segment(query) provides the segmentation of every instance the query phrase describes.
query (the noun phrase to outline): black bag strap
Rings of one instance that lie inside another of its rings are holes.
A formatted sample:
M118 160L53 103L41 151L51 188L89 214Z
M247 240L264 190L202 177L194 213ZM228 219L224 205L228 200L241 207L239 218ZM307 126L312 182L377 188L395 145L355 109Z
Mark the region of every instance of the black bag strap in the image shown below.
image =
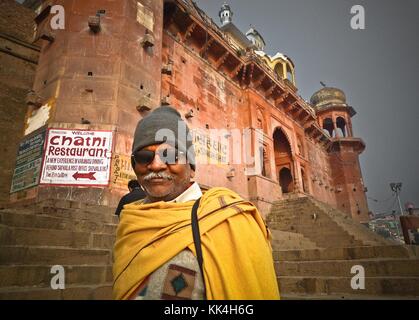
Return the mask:
M200 237L199 224L197 214L197 212L201 198L197 199L199 200L196 200L193 206L191 214L192 227L192 231L196 254L202 277L203 281L204 289L204 300L206 300L206 289L204 276L203 267L203 259L201 241Z

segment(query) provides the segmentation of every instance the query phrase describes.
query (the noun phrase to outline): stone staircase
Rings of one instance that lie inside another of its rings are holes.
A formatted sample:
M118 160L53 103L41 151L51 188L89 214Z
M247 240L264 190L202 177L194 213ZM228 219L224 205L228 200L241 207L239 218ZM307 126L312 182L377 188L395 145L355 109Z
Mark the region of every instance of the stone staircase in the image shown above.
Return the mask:
M299 198L292 198L275 202L272 207L271 211L266 219L269 227L273 230L277 230L301 234L309 240L315 243L317 247L327 248L328 247L346 247L368 245L389 245L394 243L375 234L364 226L351 219L344 213L318 201L310 197L301 197Z
M419 299L419 250L413 246L394 245L396 246L379 246L298 250L274 251L275 268L282 298L287 299ZM351 273L351 268L356 265L363 267L365 272L365 289L354 290L351 286L351 280L355 273Z
M307 249L316 248L316 244L305 237L301 234L276 230L271 230L272 234L272 248L281 248L282 250L301 249Z
M388 239L386 239L379 235L373 232L366 227L355 221L350 217L341 211L334 208L326 204L311 197L308 197L308 200L315 206L320 209L321 212L326 213L328 217L332 220L347 233L363 243L365 245L396 245L401 243Z
M118 218L113 215L114 210L107 207L86 205L81 203L62 200L46 200L40 203L23 206L16 206L0 210L0 299L112 299L112 251ZM50 272L53 265L63 265L65 272L65 290L52 290L50 283L54 274Z
M275 202L267 218L267 222L274 235L294 233L289 239L296 239L297 235L311 242L308 247L303 248L306 242L301 242L301 246L291 250L286 242L286 236L282 236L282 241L273 241L275 268L282 298L287 299L419 299L419 247L401 245L380 237L362 225L354 221L344 213L316 200L309 197L302 197ZM365 273L365 289L354 290L351 286L351 280L356 274L351 272L351 268L356 265L363 266Z

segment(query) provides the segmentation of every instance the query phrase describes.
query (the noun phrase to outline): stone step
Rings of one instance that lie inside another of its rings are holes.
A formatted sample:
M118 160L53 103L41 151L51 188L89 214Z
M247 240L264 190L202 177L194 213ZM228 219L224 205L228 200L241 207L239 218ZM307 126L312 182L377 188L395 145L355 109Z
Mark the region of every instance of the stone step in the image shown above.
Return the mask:
M272 226L279 226L281 230L282 229L287 229L291 227L295 228L297 227L303 230L313 231L313 228L323 229L326 230L330 229L331 230L342 230L342 228L332 221L320 221L318 220L314 222L312 218L309 218L304 221L301 219L295 219L287 221L275 222L276 221L271 222L267 225Z
M285 241L287 242L274 240L273 242L272 240L272 246L274 250L285 250L302 249L313 248L317 248L317 247L314 243L310 242L308 243L304 241Z
M326 247L336 247L349 246L346 244L354 244L355 242L354 238L353 237L346 234L340 234L330 233L328 234L313 234L307 235L307 238L314 242L318 244L322 244Z
M327 235L321 234L309 234L305 236L317 245L317 247L328 248L334 247L338 248L343 247L352 247L365 245L361 242L356 240L351 236L343 234L331 234Z
M312 225L311 232L307 229L301 228L297 225L292 228L287 228L287 230L279 229L280 230L291 232L299 233L303 235L308 238L315 237L321 238L322 239L326 239L329 237L338 236L343 238L344 237L348 238L353 239L353 236L342 230L337 229L321 229L315 230L316 226Z
M45 207L48 207L60 209L75 209L81 211L97 213L102 213L106 215L112 215L116 209L111 207L100 205L89 204L78 201L67 200L61 199L46 199L35 203L30 201L26 204L18 202L16 203L10 203L7 205L7 209L27 210L28 212L32 212L35 209L41 209Z
M273 238L272 243L274 250L282 250L299 249L303 249L316 248L316 244L303 236L302 234L289 232L280 231L280 230L271 229L272 237Z
M76 221L79 220L88 220L93 221L99 223L109 223L118 224L119 220L117 216L116 216L105 207L101 207L94 209L85 210L87 209L65 208L56 207L50 206L45 206L41 207L37 206L31 206L33 207L21 208L8 208L0 210L0 214L4 212L18 214L47 215L55 217L72 219Z
M287 217L300 217L304 215L309 216L314 213L321 211L320 209L316 208L307 207L301 208L295 208L289 207L291 208L286 208L278 210L277 208L272 208L271 212L269 213L272 215L276 215L279 219ZM272 217L268 218L272 220Z
M105 283L107 284L95 285L70 285L65 287L65 289L60 289L54 290L49 287L18 287L0 288L0 300L112 300L112 283Z
M283 276L300 276L309 277L322 276L345 277L351 276L351 269L354 265L358 265L364 267L366 277L388 276L403 277L419 277L419 259L389 259L369 260L360 260L308 261L280 261L275 262L275 269L277 274Z
M69 230L83 232L98 232L112 234L116 233L117 224L111 223L102 223L98 221L86 220L72 220L67 218L45 215L47 214L32 214L18 213L7 211L0 211L0 224L16 227L41 228L46 229Z
M34 264L61 265L104 265L112 263L112 253L110 250L102 249L81 249L60 247L40 246L24 246L2 245L0 248L0 265L30 265Z
M309 241L303 234L299 233L282 231L283 230L271 229L270 229L272 236L274 240L282 240L299 239Z
M71 221L62 218L45 215L38 214L22 213L18 213L7 210L0 210L0 223L7 226L24 227L40 228L53 229L64 230L67 226L66 221Z
M278 205L290 203L305 203L307 201L307 197L299 197L297 198L283 199L275 201L274 200L274 204L280 204Z
M336 260L348 260L371 259L392 258L396 258L400 259L405 258L419 258L419 249L415 246L395 245L393 246L371 246L339 248L325 248L319 249L297 250L292 250L274 251L273 256L275 261L303 261Z
M288 223L297 222L300 224L311 224L315 223L321 226L326 225L326 226L330 223L337 223L324 213L319 210L315 212L309 211L311 212L302 212L298 214L283 213L282 215L278 215L271 217L266 220L272 223ZM316 215L314 218L314 213Z
M75 220L91 220L96 222L105 223L112 223L117 224L119 221L119 217L115 216L113 212L106 212L108 211L106 207L99 207L96 209L86 210L64 209L52 207L42 207L42 213L47 214L54 216L66 217Z
M319 227L318 225L314 224L311 225L309 229L308 225L306 228L304 226L300 227L301 226L297 223L293 222L292 224L284 224L272 223L267 225L271 229L275 229L283 231L290 232L305 234L309 235L312 234L339 234L344 233L342 234L351 235L339 227L338 227L331 225Z
M42 287L46 287L50 286L51 280L57 272L51 273L52 265L44 265L18 265L0 266L0 287L34 286ZM96 285L111 282L113 281L112 268L110 265L99 265L95 266L77 265L63 265L65 273L64 274L64 283L67 285L73 285L77 284L81 285L92 284Z
M272 208L271 213L278 214L281 216L284 213L288 213L288 214L297 216L304 212L307 212L311 210L311 208L307 205L301 206L297 206L289 205L288 207L286 206L280 208L276 207Z
M16 245L39 246L44 246L84 248L97 248L112 249L115 237L114 235L88 233L86 232L76 232L65 230L58 230L34 228L12 228L4 225L0 225L0 240L2 245Z
M302 222L304 221L293 221L289 224L295 226L302 230L307 231L313 231L313 228L315 228L314 230L322 228L323 229L325 229L321 231L332 232L339 232L339 230L342 230L339 225L335 222L327 218L327 220L321 217L314 221L311 217L308 221Z
M90 242L91 234L88 233L74 232L63 230L37 229L27 228L12 228L0 225L0 231L4 236L1 237L1 243L4 245L49 246L77 247L82 248L86 248L90 246Z
M116 235L102 234L93 234L92 248L100 248L104 249L113 250L116 238Z
M285 294L302 295L300 294L311 295L315 295L330 294L334 295L338 294L363 295L372 296L376 295L381 296L402 296L419 297L419 277L365 277L365 289L355 290L351 288L351 281L352 277L297 277L278 276L279 290Z

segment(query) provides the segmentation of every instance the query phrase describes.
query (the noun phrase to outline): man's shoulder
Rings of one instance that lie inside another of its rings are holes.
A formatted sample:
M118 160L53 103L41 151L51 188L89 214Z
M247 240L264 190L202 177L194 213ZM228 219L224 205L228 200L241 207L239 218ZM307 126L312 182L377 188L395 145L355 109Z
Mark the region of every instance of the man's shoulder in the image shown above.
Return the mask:
M210 189L203 192L202 201L202 202L207 204L212 203L216 203L220 205L222 207L230 205L230 204L244 201L242 197L238 194L232 190L224 187L215 187Z
M135 196L141 197L141 199L146 197L146 193L140 188L138 188L134 189L131 193L137 195Z
M232 190L228 188L224 187L213 187L211 188L203 191L203 194L206 195L216 195L214 196L221 195L228 195L232 196L239 197L241 198L239 194Z

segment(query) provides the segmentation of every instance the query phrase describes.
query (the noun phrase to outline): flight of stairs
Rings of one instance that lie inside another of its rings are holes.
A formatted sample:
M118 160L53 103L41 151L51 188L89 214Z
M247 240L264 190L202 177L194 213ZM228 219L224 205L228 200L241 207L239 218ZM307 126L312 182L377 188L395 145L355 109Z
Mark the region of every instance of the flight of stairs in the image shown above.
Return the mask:
M364 226L354 221L344 213L314 199L310 197L302 197L275 202L267 218L267 222L274 235L283 241L273 241L275 267L282 299L419 299L419 247L402 245L385 239L375 234ZM356 274L351 272L352 266L363 266L365 273L365 289L354 290L351 286L351 280ZM286 239L298 239L297 235L305 241L301 245L292 250ZM308 238L311 243L308 247L304 247ZM313 248L313 242L317 248Z
M344 213L318 201L310 197L300 197L291 199L276 201L273 205L269 214L266 219L269 227L273 230L277 230L301 234L313 242L319 247L345 247L365 245L389 245L394 243L375 234L366 227L351 219Z
M114 209L102 206L92 206L72 201L56 200L46 200L40 203L23 206L16 206L0 210L0 299L112 299L112 251L118 219L114 214ZM53 265L60 265L64 267L65 273L65 290L51 288L51 280L55 274L50 272Z
M395 245L400 243L390 239L386 239L379 235L373 232L368 228L355 221L345 213L311 197L307 197L309 201L322 212L326 213L327 216L331 219L341 228L350 235L360 241L365 245Z
M281 293L282 299L419 299L419 247L396 245L394 246L376 246L341 248L331 248L300 250L274 251L275 268ZM353 266L363 266L365 273L365 289L352 289L350 280L356 275L350 271Z

